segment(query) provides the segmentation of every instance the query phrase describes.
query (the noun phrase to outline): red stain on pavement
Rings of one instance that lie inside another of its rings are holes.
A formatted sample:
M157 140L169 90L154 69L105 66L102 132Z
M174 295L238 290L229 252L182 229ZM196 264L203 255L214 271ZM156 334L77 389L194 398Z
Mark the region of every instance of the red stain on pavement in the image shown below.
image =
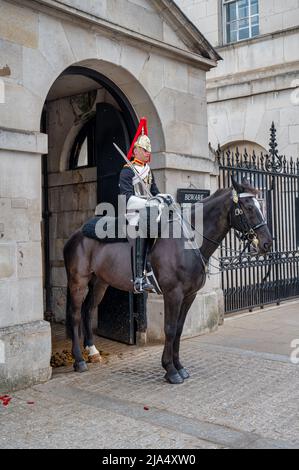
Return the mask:
M8 395L3 395L5 396L0 396L0 403L1 401L3 406L8 406L10 402L12 399L13 398Z

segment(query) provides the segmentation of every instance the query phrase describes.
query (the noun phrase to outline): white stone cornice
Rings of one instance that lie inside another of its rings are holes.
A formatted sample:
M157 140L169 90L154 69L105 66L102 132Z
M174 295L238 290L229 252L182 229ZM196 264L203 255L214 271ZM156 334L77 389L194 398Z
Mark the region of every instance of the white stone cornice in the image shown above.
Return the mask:
M268 93L278 92L287 90L291 90L295 88L295 79L299 78L299 61L268 67L261 69L256 69L226 76L219 77L207 80L207 95L208 103L223 101Z
M166 153L157 153L153 154L151 166L152 170L171 169L179 171L184 171L204 173L213 175L217 175L219 172L218 164L210 159L197 156L184 155L171 153Z
M107 20L67 5L57 0L8 0L12 3L16 3L24 7L33 8L38 11L70 21L77 22L80 27L86 27L91 28L94 32L106 35L112 35L116 39L126 40L128 43L137 44L139 48L158 50L160 54L175 58L177 60L197 66L207 71L217 66L217 61L220 57L215 50L215 58L207 58L193 51L188 51L142 34L108 21Z
M284 37L295 33L299 33L299 26L293 27L277 31L270 33L260 35L249 39L241 40L237 42L227 44L217 47L217 51L220 53L227 51L241 48L245 46L250 46L257 43L263 42L281 37Z
M47 154L48 150L48 136L45 134L34 132L2 128L0 126L0 150L29 153L41 155L42 154Z
M207 88L210 89L230 85L236 85L241 83L245 83L250 81L266 79L275 77L286 74L298 72L299 70L299 61L295 61L291 62L286 62L282 64L275 65L259 68L257 67L251 70L247 70L240 72L236 73L232 73L228 75L224 75L211 78L207 77Z

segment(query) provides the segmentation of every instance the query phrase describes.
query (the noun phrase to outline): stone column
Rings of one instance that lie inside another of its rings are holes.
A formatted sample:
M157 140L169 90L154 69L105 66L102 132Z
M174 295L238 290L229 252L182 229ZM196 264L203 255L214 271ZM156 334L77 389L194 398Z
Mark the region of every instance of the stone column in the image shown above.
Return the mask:
M49 379L51 375L50 361L51 349L51 336L50 325L43 320L42 252L41 239L41 187L41 155L47 152L47 135L31 132L14 131L0 128L0 392L26 387Z

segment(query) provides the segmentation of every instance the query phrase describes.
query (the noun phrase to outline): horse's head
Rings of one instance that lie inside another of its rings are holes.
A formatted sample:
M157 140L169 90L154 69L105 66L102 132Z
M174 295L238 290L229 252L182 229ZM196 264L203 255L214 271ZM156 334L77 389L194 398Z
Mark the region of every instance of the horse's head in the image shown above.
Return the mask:
M259 191L250 185L246 179L240 184L232 177L233 189L233 199L232 208L230 214L230 226L242 234L242 238L249 241L257 250L259 254L266 254L272 247L273 240L265 218L262 212L260 204L257 199Z

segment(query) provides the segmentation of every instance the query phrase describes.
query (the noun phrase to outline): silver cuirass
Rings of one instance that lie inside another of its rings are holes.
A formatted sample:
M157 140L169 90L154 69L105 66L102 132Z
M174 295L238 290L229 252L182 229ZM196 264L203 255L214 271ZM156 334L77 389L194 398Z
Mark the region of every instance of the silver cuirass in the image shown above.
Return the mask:
M150 191L152 183L152 174L149 165L146 164L145 166L134 165L134 167L139 174L143 181L148 191ZM133 185L135 196L140 197L147 196L146 191L142 184L137 176L134 176L133 181Z

